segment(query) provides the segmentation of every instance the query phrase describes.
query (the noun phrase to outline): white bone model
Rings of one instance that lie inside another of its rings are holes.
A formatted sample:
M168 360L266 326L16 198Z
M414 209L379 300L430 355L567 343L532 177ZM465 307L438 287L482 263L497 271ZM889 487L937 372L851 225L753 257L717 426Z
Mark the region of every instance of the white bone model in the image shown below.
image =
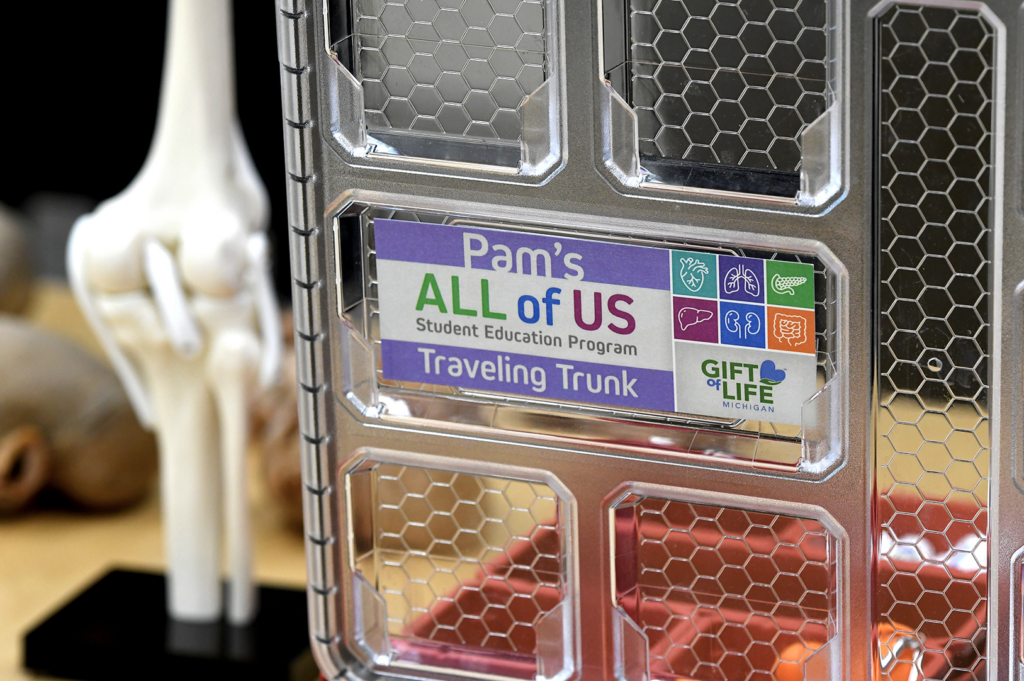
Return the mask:
M258 383L274 382L281 358L280 318L271 283L265 232L269 202L245 145L235 109L230 0L173 0L169 16L169 33L159 113L153 145L141 172L126 190L77 222L68 245L68 272L76 298L118 372L142 424L155 430L159 441L162 508L168 576L168 612L173 619L196 622L219 620L224 610L220 578L222 526L229 578L227 620L242 626L256 615L245 477L249 398Z

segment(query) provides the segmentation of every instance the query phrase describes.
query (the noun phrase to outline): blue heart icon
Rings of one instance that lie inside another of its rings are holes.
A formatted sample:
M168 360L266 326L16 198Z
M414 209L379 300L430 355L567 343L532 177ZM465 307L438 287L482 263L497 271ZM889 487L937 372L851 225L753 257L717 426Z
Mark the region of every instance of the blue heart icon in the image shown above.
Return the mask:
M762 383L777 385L786 379L786 372L777 368L773 360L765 360L760 367L760 379Z

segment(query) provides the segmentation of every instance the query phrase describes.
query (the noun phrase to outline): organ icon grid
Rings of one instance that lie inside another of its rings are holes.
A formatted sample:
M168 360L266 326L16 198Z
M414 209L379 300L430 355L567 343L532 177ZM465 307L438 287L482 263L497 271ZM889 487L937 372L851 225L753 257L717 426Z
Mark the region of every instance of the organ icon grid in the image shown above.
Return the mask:
M810 354L816 353L815 333L816 329L815 315L814 268L810 264L686 251L672 251L670 266L672 273L674 339L678 341L722 344Z

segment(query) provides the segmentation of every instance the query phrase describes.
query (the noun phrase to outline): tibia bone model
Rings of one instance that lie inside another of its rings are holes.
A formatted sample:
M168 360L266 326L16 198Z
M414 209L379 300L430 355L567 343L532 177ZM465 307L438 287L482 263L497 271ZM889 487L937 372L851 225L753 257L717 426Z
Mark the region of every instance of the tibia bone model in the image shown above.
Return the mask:
M181 621L213 621L224 614L219 572L223 561L229 570L228 622L245 625L257 611L251 574L251 545L245 479L249 402L258 382L267 385L275 380L281 357L280 318L271 283L265 233L269 203L245 145L235 111L230 5L228 0L173 0L170 7L168 44L156 132L150 153L138 176L126 190L77 222L68 245L68 272L76 298L119 374L141 422L156 431L160 452L162 511L168 571L168 612Z

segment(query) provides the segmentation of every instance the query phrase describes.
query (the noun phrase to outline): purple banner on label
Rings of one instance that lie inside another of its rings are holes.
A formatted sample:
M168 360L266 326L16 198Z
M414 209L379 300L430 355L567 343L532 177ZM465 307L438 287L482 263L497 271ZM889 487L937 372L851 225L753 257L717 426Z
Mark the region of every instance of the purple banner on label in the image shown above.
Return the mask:
M403 221L378 218L374 220L374 233L377 259L442 265L589 282L662 290L670 289L671 280L668 274L670 250L501 230Z
M384 379L433 384L476 390L511 393L542 399L568 400L628 408L674 411L675 388L672 371L631 368L571 360L562 360L526 355L384 339L381 343Z

